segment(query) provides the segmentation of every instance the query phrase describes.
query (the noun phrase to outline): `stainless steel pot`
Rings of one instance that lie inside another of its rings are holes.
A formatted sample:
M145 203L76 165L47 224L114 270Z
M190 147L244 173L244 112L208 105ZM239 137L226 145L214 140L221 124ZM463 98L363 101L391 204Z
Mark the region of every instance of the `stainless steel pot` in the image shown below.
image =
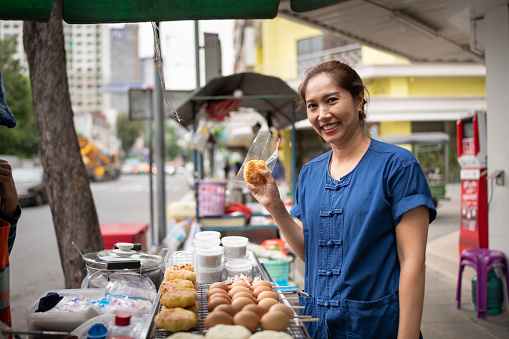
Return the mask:
M157 288L161 284L163 277L164 261L162 257L132 250L128 250L124 247L119 249L105 250L86 254L82 256L86 263L86 267L89 271L92 274L98 271L107 278L109 273L128 269L146 276L150 278Z

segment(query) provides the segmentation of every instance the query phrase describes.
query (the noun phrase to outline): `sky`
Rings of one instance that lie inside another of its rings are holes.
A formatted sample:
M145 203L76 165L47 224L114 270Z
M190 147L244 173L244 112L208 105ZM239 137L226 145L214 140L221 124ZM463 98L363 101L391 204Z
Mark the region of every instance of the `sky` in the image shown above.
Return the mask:
M195 60L194 21L172 21L160 23L160 31L161 48L167 89L178 90L188 90L196 88L195 65ZM223 76L233 74L234 53L233 40L233 36L234 20L204 20L199 22L200 36L200 46L203 46L203 33L218 33L221 44ZM153 31L150 23L141 23L139 31L139 58L153 57L154 53L153 36ZM201 71L202 73L204 70L203 50L200 57ZM201 87L204 85L204 74L202 77Z

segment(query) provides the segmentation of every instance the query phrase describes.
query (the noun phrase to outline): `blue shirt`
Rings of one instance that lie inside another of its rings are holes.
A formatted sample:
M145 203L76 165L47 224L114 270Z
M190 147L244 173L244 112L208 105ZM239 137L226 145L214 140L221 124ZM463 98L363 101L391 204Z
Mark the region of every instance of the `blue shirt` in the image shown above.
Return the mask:
M328 166L332 151L322 155L302 167L296 189L295 204L290 212L303 223L305 247L305 282L304 291L308 296L300 296L299 304L305 307L301 312L316 317L321 321L305 323L311 335L317 338L396 338L399 324L399 300L398 295L400 268L397 254L395 229L405 213L419 206L425 206L430 210L429 223L435 218L436 214L428 184L419 164L411 152L400 147L387 144L371 139L370 146L354 169L338 181L331 177Z

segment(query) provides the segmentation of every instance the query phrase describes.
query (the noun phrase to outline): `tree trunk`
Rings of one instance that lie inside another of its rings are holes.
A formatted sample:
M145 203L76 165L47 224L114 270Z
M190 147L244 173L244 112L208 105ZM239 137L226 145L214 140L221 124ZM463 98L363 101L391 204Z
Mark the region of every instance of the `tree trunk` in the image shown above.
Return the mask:
M28 21L24 22L23 42L29 66L35 115L39 140L39 148L48 192L49 204L51 209L65 281L66 288L79 288L84 277L84 262L71 242L75 242L83 253L94 252L104 248L96 211L85 166L82 161L78 141L73 122L73 115L70 98L66 70L66 59L64 43L61 0L54 0L51 19L48 23L41 23Z

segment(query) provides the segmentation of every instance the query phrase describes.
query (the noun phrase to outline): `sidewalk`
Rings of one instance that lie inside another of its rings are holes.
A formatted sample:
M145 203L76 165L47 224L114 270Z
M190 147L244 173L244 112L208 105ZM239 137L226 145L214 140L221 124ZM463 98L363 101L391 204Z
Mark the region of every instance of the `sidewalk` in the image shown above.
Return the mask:
M430 238L427 245L427 268L424 309L421 328L424 338L441 339L478 339L482 338L499 339L509 339L509 314L507 310L498 315L488 315L486 320L477 318L477 313L474 309L472 298L471 280L476 274L473 268L465 267L462 280L461 309L456 309L456 286L458 277L459 261L459 248L460 190L459 184L453 184L447 186L447 196L451 197L451 201L440 201L437 218L430 226Z

